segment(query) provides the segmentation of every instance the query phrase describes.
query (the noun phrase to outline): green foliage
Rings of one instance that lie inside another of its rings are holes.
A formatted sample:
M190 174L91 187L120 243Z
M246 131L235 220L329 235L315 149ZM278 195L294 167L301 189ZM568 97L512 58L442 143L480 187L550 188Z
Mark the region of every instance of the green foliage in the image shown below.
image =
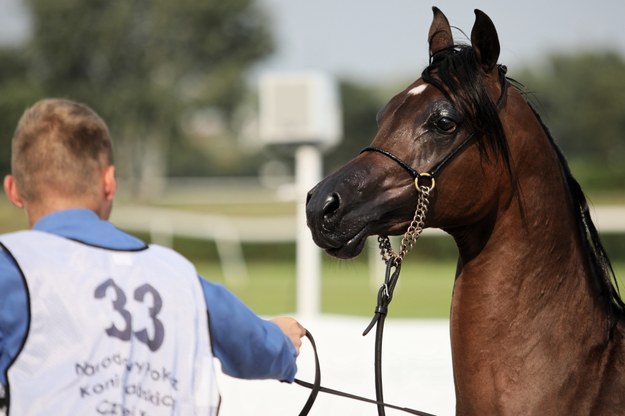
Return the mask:
M2 101L11 99L20 103L44 96L63 96L88 103L108 121L117 147L117 166L122 176L133 177L147 176L151 173L145 165L173 165L167 151L185 136L182 127L183 121L200 109L213 108L224 121L224 128L219 134L232 140L234 135L229 127L232 115L245 93L245 76L250 65L270 53L273 45L266 18L251 0L207 1L183 0L140 0L136 1L106 0L85 1L79 0L27 0L33 19L33 35L26 48L11 55L0 71L0 85L11 84L16 90L13 97L7 97L4 88ZM198 153L198 147L176 146L190 153ZM13 128L18 117L11 117ZM2 164L6 170L6 158Z
M250 0L236 0L227 2L182 0L136 1L92 1L68 0L51 2L44 0L29 0L35 19L35 30L32 46L35 55L34 63L48 90L62 93L69 91L83 99L112 101L107 107L115 104L123 109L118 100L124 99L139 107L146 116L164 116L182 106L193 104L218 104L221 109L232 110L242 94L242 75L249 65L270 52L272 47L271 38L264 26L265 22Z
M347 80L343 80L340 87L343 110L344 137L341 143L324 157L324 167L328 173L335 170L356 155L360 150L368 145L373 139L377 131L376 115L385 102L384 99L380 99L375 88L371 87L367 87Z
M4 174L10 172L10 142L16 126L16 123L23 111L37 99L41 94L40 89L36 83L31 78L26 57L17 50L11 49L0 49L0 136L2 145L0 147L0 173Z
M609 52L584 52L586 53L552 55L543 65L522 70L512 76L523 83L531 97L536 103L536 107L553 134L557 142L571 163L572 169L584 187L596 189L625 189L625 165L623 161L625 154L625 61L621 55Z

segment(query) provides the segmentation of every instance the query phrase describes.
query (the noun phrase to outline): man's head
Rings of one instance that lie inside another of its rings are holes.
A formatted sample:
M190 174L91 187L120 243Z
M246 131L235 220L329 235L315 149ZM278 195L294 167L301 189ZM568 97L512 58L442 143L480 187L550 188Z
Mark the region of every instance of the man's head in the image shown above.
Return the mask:
M11 174L5 178L4 187L9 198L16 206L26 208L31 225L41 216L60 209L73 208L91 208L103 218L108 218L116 186L115 182L111 141L106 123L91 109L86 105L63 99L45 99L36 103L25 111L18 124L12 142Z

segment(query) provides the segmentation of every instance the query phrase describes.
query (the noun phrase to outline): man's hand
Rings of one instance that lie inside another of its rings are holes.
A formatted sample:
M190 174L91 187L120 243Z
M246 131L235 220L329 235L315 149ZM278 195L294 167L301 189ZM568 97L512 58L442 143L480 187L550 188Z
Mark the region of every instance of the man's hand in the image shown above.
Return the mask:
M289 337L293 344L296 350L297 355L299 355L300 348L302 344L301 338L306 335L306 330L298 321L293 318L289 317L278 317L271 320L276 324L277 324L287 337Z

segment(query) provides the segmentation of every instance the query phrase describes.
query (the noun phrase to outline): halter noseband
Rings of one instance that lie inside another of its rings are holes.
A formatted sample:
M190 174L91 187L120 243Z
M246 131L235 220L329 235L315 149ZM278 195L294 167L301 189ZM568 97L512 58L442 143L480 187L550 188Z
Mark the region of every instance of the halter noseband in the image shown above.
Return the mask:
M392 153L380 147L369 146L362 149L360 153L371 151L380 153L396 162L410 174L415 181L415 185L418 191L420 189L419 180L420 179L428 178L431 182L431 189L435 188L435 178L445 165L446 165L458 155L471 141L474 137L476 133L470 133L460 144L460 145L447 155L428 172L418 172L404 161Z

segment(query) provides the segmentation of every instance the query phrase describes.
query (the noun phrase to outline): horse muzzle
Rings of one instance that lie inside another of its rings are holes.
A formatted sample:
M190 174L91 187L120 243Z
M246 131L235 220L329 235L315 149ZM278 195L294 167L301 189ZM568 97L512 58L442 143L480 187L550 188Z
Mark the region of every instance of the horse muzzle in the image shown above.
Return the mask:
M307 223L312 235L314 242L331 256L344 259L352 258L358 255L362 250L369 233L366 219L353 215L353 211L349 209L346 197L351 191L340 185L332 185L328 177L310 191L307 196L306 209Z

